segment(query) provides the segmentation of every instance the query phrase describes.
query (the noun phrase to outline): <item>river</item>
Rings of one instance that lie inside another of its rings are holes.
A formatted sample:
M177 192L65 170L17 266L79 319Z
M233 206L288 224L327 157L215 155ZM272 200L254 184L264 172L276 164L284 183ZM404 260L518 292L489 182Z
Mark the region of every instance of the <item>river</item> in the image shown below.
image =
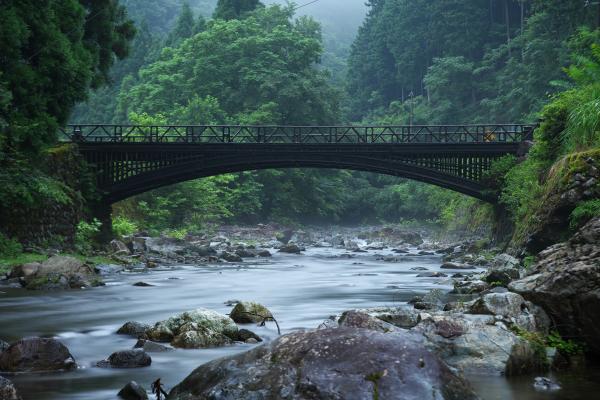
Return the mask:
M125 322L131 320L152 323L182 311L203 307L226 313L231 309L224 304L231 299L256 301L267 306L277 318L283 333L302 328L315 328L330 316L348 309L396 305L433 288L451 290L451 282L443 278L417 278L418 271L410 269L421 266L437 272L441 263L440 256L418 256L416 248L393 263L378 261L376 256L391 253L384 250L352 254L352 258L340 257L344 250L329 248L311 248L301 255L274 253L274 257L242 263L161 268L146 272L123 273L106 279L107 286L79 291L36 292L0 287L0 339L13 341L25 336L53 336L61 340L70 350L80 368L67 374L23 375L11 377L25 400L114 400L119 389L132 379L148 388L153 380L160 377L168 389L179 382L198 366L210 360L250 349L254 345L242 344L215 349L179 350L163 353L151 353L152 366L139 369L103 369L92 366L98 361L107 357L114 351L131 348L137 340L113 333ZM600 373L592 371L583 376L558 376L564 390L551 394L534 392L531 377L509 380L499 377L469 377L482 399L563 400L593 399L600 389ZM277 337L276 325L271 323L264 327L248 327L267 340ZM147 282L153 287L133 287L133 282Z

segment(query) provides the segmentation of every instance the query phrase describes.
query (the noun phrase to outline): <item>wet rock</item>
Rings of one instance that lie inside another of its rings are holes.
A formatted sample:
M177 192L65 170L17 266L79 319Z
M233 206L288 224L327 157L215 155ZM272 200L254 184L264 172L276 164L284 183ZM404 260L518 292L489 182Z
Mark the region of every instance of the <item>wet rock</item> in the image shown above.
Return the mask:
M116 255L130 255L130 251L126 244L121 241L117 240L112 240L110 243L109 247L111 252Z
M300 254L304 249L293 243L289 243L284 245L279 248L279 252L293 254Z
M225 251L224 251L220 254L220 258L221 258L226 261L231 262L241 262L244 260L239 255Z
M0 340L0 353L1 353L9 347L10 345L9 343L2 340Z
M422 250L417 253L420 255L426 255L424 256L434 255L435 253L431 251Z
M544 377L537 377L534 379L534 383L533 385L536 390L541 391L547 392L548 391L556 391L561 389L561 386L557 383L548 378Z
M539 371L545 369L545 359L541 358L532 345L512 332L501 322L495 322L492 317L481 315L471 315L459 313L443 313L439 312L420 316L421 320L417 326L410 331L422 333L427 339L426 345L452 367L467 373L491 375L519 375Z
M395 332L398 330L395 326L380 319L360 311L353 310L344 312L339 318L338 323L340 327L345 327L362 328L386 333L391 332Z
M200 257L206 257L213 256L217 254L216 250L214 248L207 245L198 245L192 244L187 247L188 251L193 254Z
M236 255L243 258L253 258L257 256L258 255L254 252L246 249L237 249L235 252Z
M20 400L23 399L19 396L15 387L10 380L0 376L0 399L5 400Z
M537 261L531 268L531 274L520 280L511 282L508 288L520 294L526 299L542 307L555 323L562 336L568 338L579 338L585 341L590 352L596 355L600 355L600 323L600 255L600 218L595 218L582 227L569 241L549 247L538 255Z
M257 343L262 341L262 337L261 339L258 335L251 331L246 329L240 329L238 332L237 340L243 342L249 343L248 341L252 339L253 340Z
M97 286L102 284L100 278L96 273L92 265L83 262L73 257L65 256L54 256L40 264L34 263L16 267L12 270L11 275L18 275L23 278L22 281L27 289L34 290L71 289L76 289L84 287Z
M108 368L138 368L150 366L152 361L150 356L144 351L139 349L137 350L125 350L112 353L107 360L104 360L97 363L97 367Z
M184 241L177 239L173 238L163 237L155 238L147 237L144 242L148 253L157 254L169 258L175 258L177 254L185 252L186 244Z
M103 276L108 275L120 273L124 268L123 266L112 264L99 264L94 267L94 272Z
M77 368L74 358L70 353L67 347L57 340L49 338L44 338L32 337L22 339L10 345L7 349L0 354L0 371L7 372L43 372L69 370Z
M503 286L507 286L511 281L515 279L519 279L520 275L519 270L515 268L505 268L501 269L496 268L488 270L488 271L483 278L484 281L490 284L494 284Z
M416 277L421 277L440 278L447 277L449 276L445 274L440 272L425 272L417 275Z
M417 339L406 333L387 334L366 329L348 328L339 328L305 332L297 332L283 336L268 344L256 347L248 352L214 361L201 366L170 392L169 399L184 399L218 398L222 400L253 399L349 399L373 399L375 387L380 399L397 398L400 392L407 399L437 398L470 400L477 398L466 381L452 373L436 356L427 351Z
M399 254L405 254L409 253L409 251L405 249L392 249L392 252Z
M258 303L252 302L238 302L232 310L229 315L231 319L237 323L243 323L241 324L252 323L258 323L262 322L266 319L273 317L272 313L264 306Z
M403 306L397 307L387 307L363 309L355 310L361 312L362 312L388 323L401 328L411 328L417 325L418 321L418 313L413 307Z
M476 267L471 265L463 264L452 262L446 262L442 264L440 268L444 269L463 270L469 270L476 269Z
M277 233L276 235L276 239L282 243L287 244L291 239L294 234L294 230L290 229L287 229L282 232Z
M272 256L270 252L269 251L265 249L266 250L262 250L258 251L257 256L265 258L270 257Z
M489 288L489 284L483 281L479 280L459 281L454 283L454 289L449 293L454 294L475 294L483 292Z
M428 268L424 267L412 267L414 268L410 268L410 270L417 271L428 271Z
M134 349L141 349L146 352L162 352L173 351L174 349L170 347L149 340L143 339L139 339L134 346Z
M198 309L178 314L166 320L158 322L150 329L146 333L151 340L161 342L170 342L174 347L189 348L200 348L215 347L229 344L238 337L238 327L232 319L214 311L200 308Z
M118 395L121 399L128 400L148 400L148 396L146 390L140 385L136 381L131 381L126 385L119 391Z
M497 269L514 268L518 269L520 262L517 258L505 253L503 253L495 256L492 263L493 267Z
M470 308L470 313L477 314L499 315L507 317L515 317L521 314L527 307L525 299L517 293L508 292L506 293L493 293L487 294L476 300Z
M151 287L156 286L142 281L140 281L135 283L134 282L133 286L140 287Z
M133 321L128 321L122 326L118 329L116 333L123 335L128 335L136 338L142 335L144 335L147 330L151 328L150 325Z

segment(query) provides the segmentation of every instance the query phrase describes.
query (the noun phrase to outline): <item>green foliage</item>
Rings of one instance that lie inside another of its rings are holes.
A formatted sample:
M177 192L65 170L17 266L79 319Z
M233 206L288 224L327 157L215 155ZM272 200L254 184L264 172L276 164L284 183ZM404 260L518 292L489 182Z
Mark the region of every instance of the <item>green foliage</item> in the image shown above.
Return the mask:
M116 216L112 221L112 227L114 236L118 238L122 238L125 236L131 235L137 231L138 229L137 225L132 221L123 216Z
M557 349L562 354L570 356L582 354L584 351L584 347L583 345L572 340L566 340L562 338L560 334L556 331L552 331L546 338L546 345L549 347L553 347Z
M91 1L87 0L73 0L57 2L46 0L40 1L22 0L1 2L0 9L0 52L3 56L0 61L4 91L3 101L8 103L1 118L8 124L0 133L2 137L0 151L34 153L56 139L56 128L66 122L70 111L76 102L85 98L89 86L97 86L106 81L108 70L116 57L121 58L127 54L129 42L135 31L124 10L116 0Z
M0 232L0 258L14 257L18 255L22 252L22 248L21 244L17 241L13 239L7 237L7 236Z
M593 200L588 200L581 203L571 212L570 219L570 225L571 229L576 229L592 218L600 216L600 199L591 199Z
M76 229L75 243L75 247L77 251L83 254L89 254L93 247L94 240L96 236L100 232L101 222L95 219L90 222L80 221Z
M259 0L218 0L215 11L213 15L213 19L222 19L224 20L239 19L243 17L248 13L256 9L261 4Z

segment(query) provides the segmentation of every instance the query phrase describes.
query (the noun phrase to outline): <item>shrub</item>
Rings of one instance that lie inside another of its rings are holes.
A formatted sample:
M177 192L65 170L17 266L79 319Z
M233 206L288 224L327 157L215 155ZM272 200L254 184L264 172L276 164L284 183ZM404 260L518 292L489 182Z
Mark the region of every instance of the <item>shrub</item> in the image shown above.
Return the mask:
M585 223L592 218L600 216L600 199L593 199L581 203L571 212L570 217L570 226L572 229L576 229Z
M112 219L112 227L114 236L120 239L126 236L131 235L137 231L138 229L137 225L132 221L122 216L118 216Z
M22 247L20 243L14 239L8 237L0 232L0 257L14 257L22 253Z
M102 223L96 219L94 219L90 222L82 221L81 220L77 226L75 238L75 249L83 254L87 254L91 251L93 247L94 237L99 233Z

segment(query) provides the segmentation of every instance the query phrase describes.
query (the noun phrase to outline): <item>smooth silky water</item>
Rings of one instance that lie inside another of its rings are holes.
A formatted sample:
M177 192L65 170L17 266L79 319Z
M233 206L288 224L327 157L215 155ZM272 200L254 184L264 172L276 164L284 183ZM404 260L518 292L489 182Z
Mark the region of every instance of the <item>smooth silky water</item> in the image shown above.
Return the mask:
M179 382L198 366L211 360L251 349L254 345L240 344L215 349L185 350L151 354L151 367L136 369L104 369L95 367L94 363L105 358L115 351L132 348L137 340L113 333L126 321L155 322L180 312L200 307L227 313L232 309L224 304L229 300L251 300L264 304L274 313L284 333L303 328L315 328L330 316L348 309L397 305L432 289L451 290L451 280L443 278L417 278L413 267L425 267L432 271L438 271L442 259L438 256L419 256L415 254L398 255L399 262L390 263L376 260L377 255L390 255L385 251L370 251L366 253L352 253L353 258L339 258L345 251L331 248L311 248L302 255L275 254L271 259L258 259L240 264L225 264L164 268L138 273L125 273L105 279L108 286L78 291L37 292L0 287L0 338L10 342L26 336L50 336L59 338L71 351L80 367L75 372L10 376L25 400L114 400L120 388L133 379L148 389L153 380L161 378L168 389ZM600 374L592 371L583 376L558 376L565 389L553 394L536 393L532 387L533 377L510 380L499 377L469 377L483 400L521 399L526 400L542 399L561 400L596 399L600 390ZM271 340L277 336L276 326L269 322L266 327L247 326L266 340ZM138 280L150 283L154 287L133 287Z

